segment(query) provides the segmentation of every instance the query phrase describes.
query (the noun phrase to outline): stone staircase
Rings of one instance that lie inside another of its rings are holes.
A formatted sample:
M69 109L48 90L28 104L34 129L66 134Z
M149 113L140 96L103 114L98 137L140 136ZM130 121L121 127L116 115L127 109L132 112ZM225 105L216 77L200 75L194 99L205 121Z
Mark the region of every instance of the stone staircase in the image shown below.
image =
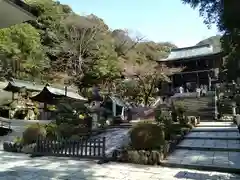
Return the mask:
M203 119L213 119L214 115L215 106L214 103L214 95L212 94L209 95L204 97L197 98L196 96L174 97L172 98L175 103L179 103L183 104L186 108L187 110L187 114L190 116L200 116L202 120Z
M183 141L182 141L176 146L176 150L168 157L163 161L162 165L172 167L193 169L211 171L215 171L233 173L240 173L240 160L239 162L240 154L240 135L236 126L236 125L231 122L222 122L210 121L208 122L202 122L189 133L185 136Z

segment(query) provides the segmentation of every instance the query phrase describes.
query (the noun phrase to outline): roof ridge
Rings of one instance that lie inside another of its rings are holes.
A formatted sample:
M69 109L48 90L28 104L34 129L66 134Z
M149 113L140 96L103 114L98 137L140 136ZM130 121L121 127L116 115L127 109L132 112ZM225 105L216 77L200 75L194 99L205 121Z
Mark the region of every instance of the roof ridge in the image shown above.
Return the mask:
M174 52L184 50L195 49L199 48L206 47L210 48L212 46L209 44L203 44L203 45L189 46L190 47L177 48L171 49L171 52Z

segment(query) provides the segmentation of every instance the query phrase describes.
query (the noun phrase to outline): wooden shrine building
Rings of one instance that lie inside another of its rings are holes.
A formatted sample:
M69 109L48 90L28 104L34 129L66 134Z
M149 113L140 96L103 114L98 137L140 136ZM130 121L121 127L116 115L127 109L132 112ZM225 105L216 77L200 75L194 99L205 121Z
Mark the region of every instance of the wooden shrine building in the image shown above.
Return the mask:
M163 65L169 67L182 67L183 71L176 73L171 76L171 83L168 88L172 91L177 88L181 86L186 90L187 86L190 91L195 91L198 86L204 85L208 87L208 91L212 89L214 84L218 81L218 74L223 62L222 61L222 52L218 49L214 49L211 45L205 44L207 45L202 45L182 48L172 49L169 55L166 59L162 59L157 62L162 66Z

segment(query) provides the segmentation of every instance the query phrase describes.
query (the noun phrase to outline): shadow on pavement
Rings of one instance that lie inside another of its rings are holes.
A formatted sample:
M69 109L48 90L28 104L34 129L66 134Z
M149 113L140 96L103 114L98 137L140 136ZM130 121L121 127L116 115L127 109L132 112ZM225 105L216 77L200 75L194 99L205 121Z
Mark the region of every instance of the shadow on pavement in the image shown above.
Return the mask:
M209 174L201 172L196 172L192 173L194 172L183 171L179 171L174 177L178 179L182 179L186 180L184 179L193 180L213 180L217 179L222 180L235 180L239 179L239 176L236 174L223 174L216 172Z
M18 179L31 180L35 178L36 180L41 179L56 179L60 180L81 179L90 179L94 180L97 176L93 170L94 164L97 164L92 161L85 161L63 158L57 158L51 157L51 160L48 159L48 157L38 158L31 158L27 156L19 154L11 153L4 153L0 152L0 179Z

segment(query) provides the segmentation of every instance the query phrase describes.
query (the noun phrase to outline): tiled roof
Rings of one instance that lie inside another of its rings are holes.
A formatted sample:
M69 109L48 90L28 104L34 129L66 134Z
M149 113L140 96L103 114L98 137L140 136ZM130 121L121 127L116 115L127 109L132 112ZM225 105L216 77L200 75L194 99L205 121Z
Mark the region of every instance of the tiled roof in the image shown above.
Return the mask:
M178 60L191 58L196 57L205 56L213 54L220 53L215 51L214 51L212 46L208 44L204 45L203 45L188 47L182 48L172 49L170 54L169 54L168 58L164 59L160 59L159 61L165 61Z
M76 92L70 91L72 90L67 90L67 93L65 90L52 87L51 87L47 85L42 89L42 91L37 94L36 94L31 97L32 100L40 102L44 102L49 103L56 102L56 100L58 100L62 98L66 97L70 100L74 100L83 101L83 102L87 101L87 99L83 97Z
M52 87L46 86L45 88L51 93L54 95L61 96L65 96L65 95L69 98L83 101L87 101L88 100L77 93L72 91L69 91L68 89L67 94L65 90Z
M9 84L3 89L7 91L18 92L21 88L25 88L30 91L41 91L44 87L44 85L34 83L34 82L25 81L16 79L13 79L7 83Z

